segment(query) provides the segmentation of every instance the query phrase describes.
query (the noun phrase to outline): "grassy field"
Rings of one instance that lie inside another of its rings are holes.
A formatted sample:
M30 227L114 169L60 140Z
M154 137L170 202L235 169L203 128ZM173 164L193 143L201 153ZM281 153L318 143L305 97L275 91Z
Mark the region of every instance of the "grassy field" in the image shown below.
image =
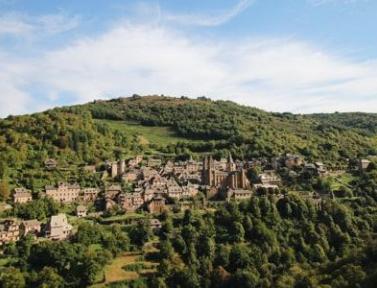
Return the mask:
M330 177L331 181L331 186L332 190L338 190L341 186L345 186L348 187L350 184L354 179L354 177L350 174L348 173L344 173L344 174L336 176L337 177Z
M192 140L178 136L173 130L168 127L153 127L140 125L139 123L127 121L101 120L97 119L96 122L99 123L104 123L108 124L111 128L116 130L120 130L131 136L139 136L141 143L146 145L149 144L154 144L164 146L170 144L179 142L196 141Z
M141 260L143 254L140 252L126 252L113 260L111 264L106 266L103 276L103 283L96 284L90 287L93 288L102 288L106 287L110 284L119 282L130 281L135 280L139 278L143 275L148 274L155 273L158 263L153 262L149 261ZM144 253L149 253L158 251L153 247L152 243L148 243L144 249ZM128 267L136 266L139 265L146 267L135 271L129 271Z
M118 215L105 218L104 217L101 221L101 223L106 224L114 223L125 222L132 220L136 220L145 218L145 216L144 214L132 213L127 213L123 215Z

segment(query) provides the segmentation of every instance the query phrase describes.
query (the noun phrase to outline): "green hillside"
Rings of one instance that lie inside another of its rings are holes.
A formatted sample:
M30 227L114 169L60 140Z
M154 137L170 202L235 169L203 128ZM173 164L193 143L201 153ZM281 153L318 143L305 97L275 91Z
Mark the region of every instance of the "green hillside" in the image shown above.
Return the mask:
M200 193L192 200L193 208L182 213L179 209L153 216L139 211L128 214L118 210L108 211L99 219L79 219L71 215L69 220L77 232L71 239L59 242L37 241L27 237L14 244L4 246L0 263L0 287L87 287L95 283L99 287L205 287L214 288L237 287L315 287L328 288L375 287L377 276L377 223L377 166L374 160L365 171L350 170L326 177L311 175L302 169L276 169L284 181L280 198L274 194L261 196L256 191L252 199L241 201L203 201L204 194ZM95 165L103 171L105 161L129 157L139 154L181 158L209 153L221 158L230 151L236 159L249 159L253 157L273 157L285 152L302 154L307 160L321 160L331 167L346 165L349 159L377 155L377 135L375 127L377 115L360 113L300 115L285 113L271 113L225 101L213 101L204 98L194 99L153 96L147 97L129 97L55 109L31 115L15 116L0 120L0 200L10 202L9 193L13 187L25 186L39 197L44 185L60 181L77 182L83 187L102 187L114 182L106 174L86 172L85 165ZM73 214L73 206L59 205L46 197L24 204L18 204L8 211L3 211L3 217L17 216L23 219L39 218L44 220L58 211ZM162 223L161 231L152 232L147 221L156 216ZM57 160L57 169L46 169L44 162L50 158ZM303 190L321 192L323 199L311 198ZM290 172L299 173L292 186ZM24 282L17 286L12 283ZM118 179L116 183L125 185Z
M297 115L286 113L272 113L226 101L214 101L204 98L193 99L156 96L141 97L135 96L107 101L96 101L88 104L59 108L31 115L9 117L0 121L0 177L7 175L12 184L41 187L49 179L76 178L81 166L88 164L99 165L105 161L133 155L138 153L149 154L161 153L168 156L203 153L212 153L219 158L231 151L235 158L244 159L255 157L272 157L286 152L303 154L308 160L321 160L331 166L344 165L347 159L377 154L377 135L376 131L377 115L356 113L350 114L337 113L333 114ZM57 159L61 168L47 177L43 162L49 158ZM79 176L80 181L94 181L83 177Z
M224 154L226 149L230 150L239 158L244 158L275 155L286 152L299 153L310 159L323 159L331 164L343 159L377 154L377 135L376 130L377 114L347 113L304 115L296 115L288 113L269 113L255 108L243 106L227 101L212 101L206 98L192 99L155 96L145 97L134 96L129 98L122 98L104 102L103 101L91 103L86 105L67 108L67 111L77 113L83 109L88 109L94 118L136 121L140 124L155 127L163 126L170 127L179 136L189 139L207 140L201 146L197 143L185 145L193 152L200 152L204 150L209 150ZM208 140L212 141L210 146Z

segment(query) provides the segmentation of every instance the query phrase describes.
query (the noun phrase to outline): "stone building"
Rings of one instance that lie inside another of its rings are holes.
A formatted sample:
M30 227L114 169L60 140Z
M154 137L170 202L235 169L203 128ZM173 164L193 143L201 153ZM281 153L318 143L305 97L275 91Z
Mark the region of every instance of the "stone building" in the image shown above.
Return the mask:
M233 189L250 189L250 183L246 175L246 170L242 168L238 170L230 154L225 166L223 162L221 165L217 165L216 161L211 157L205 157L203 165L203 179L204 185L211 186L209 187L225 188L229 187ZM218 170L220 166L222 170Z
M105 191L105 198L112 199L113 199L118 195L121 193L122 193L122 189L120 185L110 185Z
M162 163L162 160L157 158L149 158L147 164L148 167L160 167Z
M162 223L157 219L151 219L149 220L149 224L150 228L154 231L157 231L161 229L162 227Z
M62 240L66 239L70 236L72 229L72 227L68 222L67 216L65 214L61 213L62 214L55 215L51 217L47 224L46 229L46 237L52 240Z
M281 184L281 179L279 175L278 176L274 170L266 170L261 174L259 175L259 179L263 185L264 184L279 185Z
M360 159L359 162L359 170L362 171L368 169L368 168L371 163L371 161L367 159Z
M82 217L86 217L87 215L87 209L86 207L82 205L78 205L76 208L76 216L80 218Z
M31 220L26 220L21 222L20 229L20 234L23 236L30 234L37 236L40 234L41 230L41 222L35 219Z
M302 157L298 155L289 154L289 153L285 155L284 160L284 164L287 168L291 169L295 167L302 166L304 163L304 161Z
M250 199L253 195L253 191L249 190L245 190L239 189L236 190L232 189L228 189L226 192L226 200L229 201L233 200L238 201L240 201Z
M14 242L18 241L20 237L19 221L15 219L8 219L3 221L0 225L0 245L3 245L7 243Z
M136 156L136 157L129 160L127 164L129 166L127 167L133 168L137 166L142 162L143 158L143 156L139 155Z
M32 195L30 190L23 188L16 188L14 189L13 198L13 202L16 203L26 203L30 201L32 201Z
M59 182L58 187L50 186L46 186L45 188L47 197L51 197L54 200L61 203L71 203L75 201L79 198L80 192L81 190L79 185L77 184L69 184L61 182Z
M44 163L46 169L50 171L56 169L58 164L56 160L51 158L52 159L47 159Z
M166 209L165 206L165 199L161 196L155 196L150 202L147 207L148 207L148 211L151 213L161 213Z
M123 180L128 183L130 182L134 182L138 180L140 176L140 170L136 169L131 169L125 173L122 177Z
M96 188L83 188L81 191L83 199L86 202L92 202L96 200L98 196L99 192L100 194L100 189Z
M136 211L138 209L144 204L144 201L142 193L123 193L118 196L118 203L125 211L130 212Z

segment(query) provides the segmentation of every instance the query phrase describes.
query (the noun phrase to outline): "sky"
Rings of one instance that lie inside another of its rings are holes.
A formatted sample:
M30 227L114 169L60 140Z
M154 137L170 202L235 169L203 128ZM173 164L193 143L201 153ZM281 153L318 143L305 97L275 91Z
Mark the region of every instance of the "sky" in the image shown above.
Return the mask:
M163 0L140 1L120 0L0 0L0 117L35 112L58 106L84 103L97 99L108 99L129 96L133 94L199 97L204 96L214 99L229 100L271 111L301 113L349 111L377 112L377 1L369 0Z

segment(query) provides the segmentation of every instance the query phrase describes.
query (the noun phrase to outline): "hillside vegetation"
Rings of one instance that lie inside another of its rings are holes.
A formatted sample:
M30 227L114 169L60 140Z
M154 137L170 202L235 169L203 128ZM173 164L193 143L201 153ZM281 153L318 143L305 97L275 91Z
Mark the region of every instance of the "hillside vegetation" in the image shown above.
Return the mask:
M207 140L202 146L197 143L185 145L192 151L199 152L206 150L217 152L228 148L239 158L245 158L265 156L271 156L286 152L299 153L310 159L320 159L332 162L347 158L353 158L377 153L377 124L377 114L347 113L304 115L296 115L288 113L270 113L254 108L239 105L229 101L214 101L204 98L193 99L156 96L144 97L135 96L128 98L121 98L105 102L101 101L79 106L68 108L67 111L78 113L84 109L89 110L94 118L133 121L138 121L141 125L171 127L179 136L191 139ZM208 139L212 145L209 148Z
M343 165L347 159L377 154L377 135L376 131L377 115L357 113L347 114L338 113L332 114L298 115L287 113L270 113L254 108L239 105L229 101L212 101L206 98L191 99L156 96L141 97L135 96L107 101L96 101L88 104L59 108L31 115L13 116L0 120L0 179L7 178L14 185L38 188L54 179L80 180L82 182L99 180L86 178L77 173L84 164L100 164L105 161L133 155L138 153L151 154L161 153L170 157L176 155L187 155L193 153L211 153L218 157L226 156L229 150L236 158L245 159L256 157L272 157L286 152L303 154L308 160L322 160L331 166ZM49 158L57 159L61 170L46 173L43 162Z
M20 241L3 245L0 266L0 287L88 287L95 283L95 287L210 288L247 287L253 288L278 287L339 288L374 287L377 280L377 163L375 158L365 170L338 169L327 178L301 171L302 167L290 170L286 167L278 169L284 185L280 195L255 193L250 199L242 201L206 201L201 191L192 201L193 209L183 211L173 209L152 216L140 212L106 211L102 219L70 217L70 222L75 228L75 235L64 241L36 241L31 237L22 237ZM139 154L176 158L198 157L210 153L222 158L230 151L236 159L269 158L284 153L299 153L309 161L322 160L330 168L343 168L350 159L377 155L377 115L360 113L300 115L285 113L271 113L225 101L214 101L204 98L194 99L154 96L146 97L134 96L129 98L123 98L55 109L31 115L9 117L0 121L0 200L10 204L9 195L11 188L23 186L33 191L35 200L24 204L17 204L11 209L3 212L3 217L17 216L21 219L38 219L42 221L60 212L72 214L75 207L59 204L48 198L39 197L44 185L59 181L78 182L81 187L102 187L120 180L109 179L104 168L106 160L122 159ZM162 223L161 229L151 230L149 217L157 217ZM45 168L45 160L50 158L57 160L57 169ZM322 193L321 199L309 197L305 190ZM249 170L250 175L258 175L258 166ZM97 166L102 173L93 173L93 165ZM131 192L126 185L125 192Z

